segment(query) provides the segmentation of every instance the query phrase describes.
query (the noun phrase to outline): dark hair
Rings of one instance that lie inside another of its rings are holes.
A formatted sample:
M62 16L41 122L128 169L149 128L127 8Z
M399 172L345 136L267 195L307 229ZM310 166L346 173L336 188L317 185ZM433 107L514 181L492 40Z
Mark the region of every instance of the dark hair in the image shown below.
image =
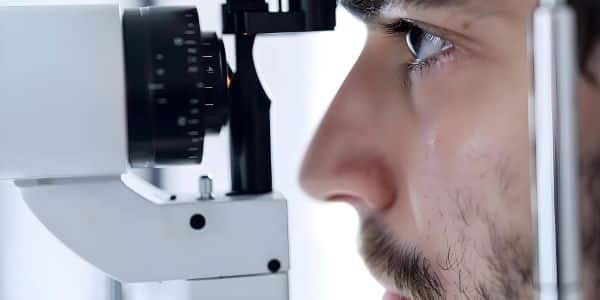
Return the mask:
M586 69L586 64L590 58L594 49L594 48L599 41L600 35L600 1L596 0L570 0L571 4L575 7L578 17L580 60L581 71L587 76L591 76L590 70Z

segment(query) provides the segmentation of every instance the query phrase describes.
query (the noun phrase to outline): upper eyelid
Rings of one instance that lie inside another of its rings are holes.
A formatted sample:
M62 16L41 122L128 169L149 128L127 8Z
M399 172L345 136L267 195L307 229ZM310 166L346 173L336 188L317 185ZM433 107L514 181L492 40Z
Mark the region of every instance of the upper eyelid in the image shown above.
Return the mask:
M447 37L451 38L453 34L449 31L443 28L441 28L437 26L431 25L427 23L416 20L410 19L403 19L407 22L413 25L418 27L423 30L431 33L438 36L443 37L441 38Z
M390 34L407 33L412 27L416 25L412 23L405 19L401 19L393 22L380 22L376 24L377 28L377 29L382 30L387 33Z
M430 33L441 38L453 43L451 38L452 34L448 31L438 27L416 20L406 18L402 18L391 22L382 22L378 24L384 31L390 34L407 33L411 28L416 27L422 30Z
M415 26L423 30L431 33L441 38L450 42L454 45L460 48L466 47L468 49L478 49L480 45L472 38L460 33L442 27L418 20L409 18L399 18L397 19L380 20L374 24L378 29L386 32L392 35L394 34L391 30L387 30L398 24L403 23L409 24L409 26ZM397 35L400 32L396 31Z

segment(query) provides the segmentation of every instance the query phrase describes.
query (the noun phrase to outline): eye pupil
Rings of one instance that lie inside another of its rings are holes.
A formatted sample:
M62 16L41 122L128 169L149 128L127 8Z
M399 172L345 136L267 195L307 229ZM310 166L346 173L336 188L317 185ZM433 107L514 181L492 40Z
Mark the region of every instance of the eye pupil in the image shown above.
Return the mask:
M420 28L416 27L413 26L407 33L407 42L409 49L414 57L419 60L419 51L420 53L422 39L421 38L423 32Z

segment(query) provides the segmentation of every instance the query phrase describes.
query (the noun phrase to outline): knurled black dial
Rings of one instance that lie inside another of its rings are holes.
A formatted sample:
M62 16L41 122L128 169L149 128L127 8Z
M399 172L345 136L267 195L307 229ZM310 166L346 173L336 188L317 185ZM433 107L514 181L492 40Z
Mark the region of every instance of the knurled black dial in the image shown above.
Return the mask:
M190 7L148 7L125 11L123 19L126 64L130 161L133 167L144 167L183 164L196 164L202 162L204 138L206 133L218 133L228 120L228 71L223 43L214 33L202 33L196 8Z

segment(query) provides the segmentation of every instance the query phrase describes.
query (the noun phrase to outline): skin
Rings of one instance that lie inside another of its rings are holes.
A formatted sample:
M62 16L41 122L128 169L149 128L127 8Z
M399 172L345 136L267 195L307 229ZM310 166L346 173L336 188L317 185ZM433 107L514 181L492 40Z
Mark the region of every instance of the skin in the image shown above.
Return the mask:
M368 223L376 223L380 231L385 231L394 244L394 250L415 249L427 263L430 272L437 274L442 287L441 294L432 294L430 299L533 299L533 273L532 226L530 194L530 156L528 106L531 74L527 48L530 15L535 5L534 0L513 0L491 1L473 0L465 6L441 9L391 5L382 10L378 18L365 20L370 32L364 50L331 105L307 152L300 176L301 185L310 196L327 201L345 201L354 207L365 224L363 231L363 251L368 266L389 292L411 298L429 298L406 286L396 284L393 274L368 254L378 253ZM596 241L599 226L593 220L598 192L596 177L600 147L600 97L598 87L581 75L578 84L579 97L584 237L585 283L586 299L594 299L600 245ZM405 17L433 27L431 32L453 43L454 48L426 68L409 70L408 64L414 61L403 36L385 32L381 25ZM589 64L592 73L600 69L600 55L594 54Z

